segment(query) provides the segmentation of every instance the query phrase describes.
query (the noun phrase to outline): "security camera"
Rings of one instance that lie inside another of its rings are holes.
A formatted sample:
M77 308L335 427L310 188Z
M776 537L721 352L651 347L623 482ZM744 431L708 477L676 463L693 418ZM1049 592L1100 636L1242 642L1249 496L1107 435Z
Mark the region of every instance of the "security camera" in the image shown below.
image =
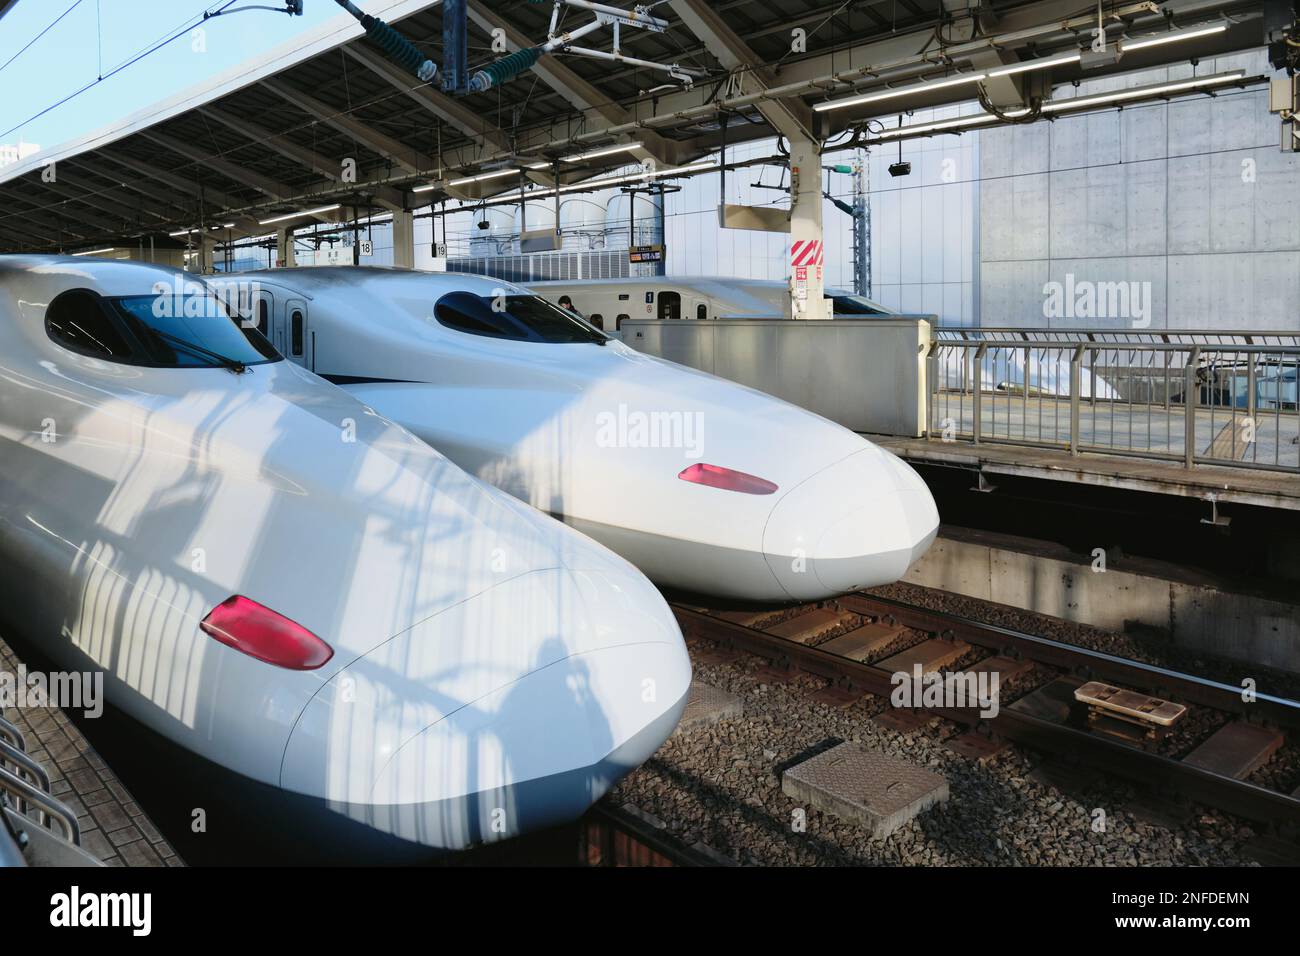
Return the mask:
M889 165L888 170L889 174L894 177L908 176L911 171L911 165L910 161L900 161Z

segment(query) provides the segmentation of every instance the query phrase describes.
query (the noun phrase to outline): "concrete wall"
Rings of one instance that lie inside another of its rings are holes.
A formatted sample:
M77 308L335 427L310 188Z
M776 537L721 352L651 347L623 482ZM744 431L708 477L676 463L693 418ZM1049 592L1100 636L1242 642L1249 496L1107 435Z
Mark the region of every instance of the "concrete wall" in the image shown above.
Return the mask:
M1093 319L1044 315L1048 282L1137 282L1150 297L1150 327L1300 329L1300 154L1280 152L1278 119L1267 111L1267 90L1262 88L1058 119L1054 122L990 130L979 133L979 256L981 325L1135 326L1142 320L1134 311ZM1184 65L1084 84L1081 94L1187 78L1193 69ZM1199 65L1200 76L1242 67L1250 73L1269 73L1263 52L1220 58Z
M632 348L759 389L857 431L916 437L924 430L925 353L932 327L925 317L885 319L844 319L833 321L765 320L730 319L723 321L625 320L622 326L623 341Z
M901 159L912 164L912 172L906 177L890 177L887 166L900 160L898 145L874 147L870 153L870 179L872 222L872 297L884 305L902 312L936 314L943 326L972 326L977 324L978 243L977 176L981 146L978 134L917 139L902 144ZM917 112L905 120L908 125L948 119L980 111L974 103Z
M1119 632L1139 627L1160 632L1181 647L1266 666L1300 672L1300 607L1295 603L1240 592L1199 579L1180 568L1155 562L1131 562L1132 567L1112 565L1102 572L1059 547L999 535L944 528L928 552L906 572L905 581Z

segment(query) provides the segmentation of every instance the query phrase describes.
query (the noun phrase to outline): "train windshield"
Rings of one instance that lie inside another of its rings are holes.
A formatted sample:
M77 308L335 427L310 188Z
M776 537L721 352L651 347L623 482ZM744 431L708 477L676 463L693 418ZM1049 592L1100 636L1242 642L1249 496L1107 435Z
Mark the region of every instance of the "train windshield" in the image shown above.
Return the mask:
M535 295L513 294L498 296L479 296L469 292L457 291L442 296L435 305L435 316L440 324L470 334L521 341L558 344L592 343L603 344L609 339L606 335L583 320L578 314L562 309Z
M141 361L150 365L172 367L191 367L227 364L250 365L276 361L281 358L272 345L256 329L242 327L217 297L206 293L189 293L117 297L106 300L121 318L144 352Z

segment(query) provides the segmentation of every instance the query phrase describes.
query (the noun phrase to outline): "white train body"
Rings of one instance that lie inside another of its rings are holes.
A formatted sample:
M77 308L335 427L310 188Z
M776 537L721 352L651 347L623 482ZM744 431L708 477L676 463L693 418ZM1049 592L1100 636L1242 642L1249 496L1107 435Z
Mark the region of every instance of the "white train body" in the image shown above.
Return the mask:
M705 320L751 317L790 318L790 286L784 281L701 276L645 276L637 277L577 280L548 280L527 283L530 290L557 304L566 297L574 309L598 327L615 334L625 319L682 319ZM827 289L826 293L836 314L846 316L887 315L889 310L865 298L840 290Z
M1027 357L1024 349L1014 344L991 343L990 349L979 362L979 378L981 391L1021 391L1027 389L1030 394L1069 397L1071 386L1070 356L1061 349L1029 349ZM949 348L940 350L939 373L943 387L950 389L969 389L971 385L973 350ZM1111 401L1122 400L1118 391L1100 376L1085 368L1080 368L1080 397Z
M759 392L637 352L582 325L581 341L566 343L506 339L450 327L437 317L451 294L487 303L523 297L543 308L526 290L485 277L375 269L317 268L246 273L230 278L265 303L271 334L287 322L290 356L345 387L368 406L407 427L468 471L582 531L626 557L657 582L675 588L755 601L811 600L898 579L934 538L939 519L925 483L905 463L845 428ZM292 355L296 327L302 354Z
M621 338L621 323L627 319L708 320L724 318L790 318L790 291L787 282L774 280L730 279L715 277L648 276L583 280L549 280L528 283L528 289L556 304L568 303L578 313L602 329ZM981 388L986 391L1022 389L1027 384L1035 394L1068 396L1070 383L1069 358L1056 350L1031 350L1027 374L1023 352L988 353L982 361ZM865 318L898 314L875 301L841 289L825 290L836 318ZM949 349L940 352L940 373L944 388L968 387L968 358L960 351ZM1088 369L1081 370L1081 397L1118 401L1121 397L1114 387Z
M120 307L183 275L156 267L79 258L0 257L0 604L13 627L66 670L103 672L108 702L190 751L246 777L312 798L369 827L434 847L457 848L574 818L668 737L685 705L691 670L676 620L652 584L619 556L480 482L334 385L277 356L238 373L182 348L184 368L141 361L146 334L119 345ZM219 315L239 341L272 351ZM202 335L197 319L177 327Z

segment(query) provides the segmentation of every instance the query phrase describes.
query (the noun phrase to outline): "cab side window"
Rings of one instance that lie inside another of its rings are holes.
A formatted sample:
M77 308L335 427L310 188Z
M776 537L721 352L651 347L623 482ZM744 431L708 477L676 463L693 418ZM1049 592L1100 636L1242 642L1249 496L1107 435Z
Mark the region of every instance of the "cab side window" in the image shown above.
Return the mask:
M264 336L268 336L269 332L269 302L264 298L258 300L257 305L257 330Z
M47 307L45 322L47 334L56 343L82 354L120 360L128 358L132 350L118 325L103 306L101 298L88 290L70 290L57 296Z

